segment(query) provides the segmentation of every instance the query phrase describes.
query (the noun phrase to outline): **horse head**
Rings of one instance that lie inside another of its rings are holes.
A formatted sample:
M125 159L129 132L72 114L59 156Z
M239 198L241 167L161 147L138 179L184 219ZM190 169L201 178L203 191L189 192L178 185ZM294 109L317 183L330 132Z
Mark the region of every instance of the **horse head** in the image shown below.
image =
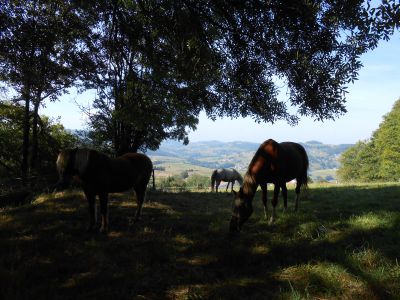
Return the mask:
M242 226L248 219L251 215L253 211L252 202L250 198L245 195L242 188L240 188L239 192L232 191L234 198L233 204L232 215L230 222L230 232L239 232Z
M81 149L75 148L73 149L67 149L61 150L57 158L56 164L58 173L59 175L59 179L54 190L56 191L65 189L69 187L72 181L84 172L87 166L89 154L89 149Z

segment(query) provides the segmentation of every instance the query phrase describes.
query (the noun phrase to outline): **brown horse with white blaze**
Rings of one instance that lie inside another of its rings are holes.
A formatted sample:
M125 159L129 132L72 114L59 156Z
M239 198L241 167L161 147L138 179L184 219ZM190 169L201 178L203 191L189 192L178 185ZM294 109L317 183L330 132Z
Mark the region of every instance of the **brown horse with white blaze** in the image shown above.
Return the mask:
M80 149L79 148L62 150L58 156L56 164L59 174L59 180L55 189L66 189L74 178L81 182L84 193L88 201L89 211L89 224L88 231L95 230L96 222L95 197L98 196L100 201L100 208L102 219L100 232L106 233L108 230L108 193L122 192L132 188L136 191L137 210L134 219L136 222L140 216L148 182L151 176L153 167L151 160L146 155L138 153L127 153L117 158L111 158L99 152L89 149Z
M233 211L230 223L230 232L240 231L243 224L249 218L253 211L252 202L258 186L260 185L262 189L262 199L264 207L264 213L267 217L267 183L274 183L274 192L272 202L272 213L270 223L275 221L276 212L275 212L280 189L282 189L285 210L287 207L287 192L286 183L296 178L296 195L295 210L298 210L298 203L301 187L307 187L308 180L307 173L309 163L307 154L304 148L299 144L291 142L287 142L277 143L274 139L269 139L261 144L250 163L247 172L244 177L244 182L243 187L238 192L234 192L234 200Z

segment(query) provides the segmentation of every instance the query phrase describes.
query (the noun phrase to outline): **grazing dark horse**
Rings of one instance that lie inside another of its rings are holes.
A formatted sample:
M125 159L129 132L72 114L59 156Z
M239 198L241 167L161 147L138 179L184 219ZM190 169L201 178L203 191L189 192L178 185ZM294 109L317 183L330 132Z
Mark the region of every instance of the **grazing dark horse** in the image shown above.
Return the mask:
M244 177L244 182L243 187L238 192L234 192L234 200L233 211L230 223L230 232L239 231L243 224L249 218L253 211L252 202L258 186L260 185L262 189L262 198L265 217L267 217L267 183L274 183L274 193L272 201L273 208L270 223L275 222L275 210L278 200L278 196L281 188L283 196L285 210L287 207L287 193L286 182L296 179L296 195L295 210L298 210L298 201L301 187L307 187L308 180L307 175L307 171L309 164L307 153L303 147L299 144L291 142L286 142L278 143L270 138L261 144L250 163L247 172Z
M236 180L238 181L241 186L243 183L243 179L241 175L234 169L233 168L229 169L221 168L223 169L217 169L213 171L211 178L211 187L213 192L215 186L216 192L218 192L218 188L221 182L221 181L228 182L226 189L227 191L230 183L231 183L231 190L233 190L233 187Z
M117 158L111 158L94 150L74 148L76 149L70 149L62 150L58 156L56 164L59 174L59 179L56 189L64 189L69 186L73 178L81 182L86 197L88 201L90 219L88 230L91 231L95 229L96 223L95 196L99 196L102 220L101 225L101 232L106 233L108 230L108 193L121 192L133 188L136 194L137 208L136 214L133 220L137 221L140 216L143 203L148 182L151 176L153 166L151 161L146 155L138 153L127 153Z

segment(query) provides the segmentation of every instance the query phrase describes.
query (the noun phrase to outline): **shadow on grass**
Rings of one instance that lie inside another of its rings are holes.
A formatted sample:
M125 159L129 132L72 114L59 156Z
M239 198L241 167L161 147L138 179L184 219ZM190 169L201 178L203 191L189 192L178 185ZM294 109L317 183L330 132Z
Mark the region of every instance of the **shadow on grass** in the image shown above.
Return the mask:
M131 194L113 194L110 204L110 235L84 233L87 220L87 205L81 193L68 193L64 196L47 198L32 205L3 211L0 224L1 292L0 298L9 299L45 298L70 299L106 298L127 299L237 299L294 298L298 297L351 298L373 297L377 299L399 298L398 277L400 273L396 263L399 251L400 219L399 186L369 187L338 187L312 189L309 199L301 202L299 213L279 213L276 225L268 226L262 215L260 195L256 195L254 213L239 236L233 237L227 234L232 199L228 193L164 193L150 192L143 210L142 220L128 231L128 225L136 207ZM359 253L365 256L372 251L377 255L371 262L356 259ZM339 276L338 280L327 280L331 275ZM344 285L345 280L354 282L354 286ZM374 272L376 268L383 271L381 275Z

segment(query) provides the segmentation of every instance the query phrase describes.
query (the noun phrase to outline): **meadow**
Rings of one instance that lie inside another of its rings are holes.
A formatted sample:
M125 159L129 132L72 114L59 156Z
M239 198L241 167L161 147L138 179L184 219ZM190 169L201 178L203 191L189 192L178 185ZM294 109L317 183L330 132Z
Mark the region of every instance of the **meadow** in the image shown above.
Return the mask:
M0 215L0 299L237 299L400 299L400 183L388 184L342 185L310 185L306 199L301 200L299 213L293 212L294 190L289 191L289 210L284 212L280 200L276 224L270 226L264 218L259 192L254 201L254 213L238 235L228 235L228 229L232 200L230 193L191 192L173 193L149 191L140 223L129 224L136 206L131 193L113 194L110 203L110 231L108 235L86 233L87 205L81 192L75 191L40 196L31 204L13 208L3 208Z

